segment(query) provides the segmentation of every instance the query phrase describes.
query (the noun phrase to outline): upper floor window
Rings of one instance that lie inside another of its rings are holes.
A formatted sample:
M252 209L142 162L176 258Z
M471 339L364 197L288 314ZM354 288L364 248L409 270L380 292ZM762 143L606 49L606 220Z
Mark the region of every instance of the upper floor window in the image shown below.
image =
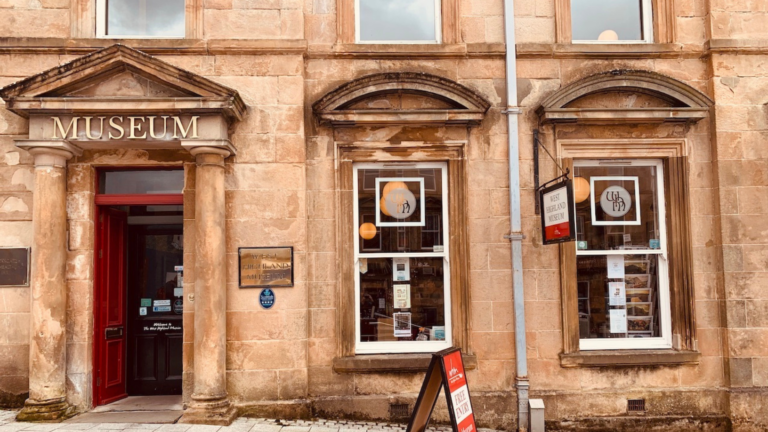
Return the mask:
M651 0L571 0L571 17L572 39L574 43L652 43L652 11Z
M441 0L356 0L356 42L361 43L441 43Z
M186 22L185 17L185 0L97 0L97 36L109 38L181 38L185 37Z

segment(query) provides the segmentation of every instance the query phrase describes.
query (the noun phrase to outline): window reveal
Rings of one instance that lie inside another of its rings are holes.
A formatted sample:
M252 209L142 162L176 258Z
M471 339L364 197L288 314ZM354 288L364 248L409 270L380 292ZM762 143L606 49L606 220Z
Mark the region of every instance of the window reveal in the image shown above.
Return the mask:
M447 171L444 163L425 163L416 165L388 166L373 164L356 164L354 169L355 201L355 223L359 228L355 243L357 267L356 276L357 317L356 322L356 353L416 352L432 352L449 347L451 343L450 296L450 272L447 258L448 248L443 239L447 224ZM365 224L376 224L375 229Z

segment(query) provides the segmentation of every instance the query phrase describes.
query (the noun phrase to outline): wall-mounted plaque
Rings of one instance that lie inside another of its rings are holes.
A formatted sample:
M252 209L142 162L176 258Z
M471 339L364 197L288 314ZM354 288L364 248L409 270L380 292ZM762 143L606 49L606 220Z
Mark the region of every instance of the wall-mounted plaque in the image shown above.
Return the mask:
M7 286L29 286L29 276L30 248L0 248L0 287Z
M239 260L239 288L261 288L294 287L293 256L293 247L265 247L247 248L238 248Z

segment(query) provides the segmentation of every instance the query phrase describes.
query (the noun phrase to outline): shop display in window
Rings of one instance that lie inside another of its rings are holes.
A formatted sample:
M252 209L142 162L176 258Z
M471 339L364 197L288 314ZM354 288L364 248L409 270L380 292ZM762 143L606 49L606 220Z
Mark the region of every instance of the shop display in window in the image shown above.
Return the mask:
M358 225L356 244L356 257L358 261L357 284L359 304L357 351L362 353L375 352L423 352L436 351L448 347L447 333L450 323L449 308L449 276L445 235L447 224L445 165L440 163L394 166L362 164L355 171L356 214L355 221Z
M575 204L578 242L576 246L579 328L582 349L599 349L645 347L642 342L629 342L635 339L656 339L660 345L664 340L664 322L669 320L667 265L663 250L665 237L664 216L664 195L660 161L574 161L574 174L590 183L590 193ZM620 339L628 342L611 342Z

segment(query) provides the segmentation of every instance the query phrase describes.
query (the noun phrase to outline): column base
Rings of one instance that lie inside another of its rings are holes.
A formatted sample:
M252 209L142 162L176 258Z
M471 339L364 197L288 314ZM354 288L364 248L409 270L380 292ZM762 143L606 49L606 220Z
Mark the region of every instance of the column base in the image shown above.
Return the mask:
M199 424L225 426L229 426L237 417L237 409L231 404L226 396L213 398L196 396L193 395L191 402L178 422L189 424Z
M60 422L71 417L75 414L75 407L71 406L64 400L60 399L45 401L36 401L31 399L27 399L24 408L16 415L16 420L22 422Z

